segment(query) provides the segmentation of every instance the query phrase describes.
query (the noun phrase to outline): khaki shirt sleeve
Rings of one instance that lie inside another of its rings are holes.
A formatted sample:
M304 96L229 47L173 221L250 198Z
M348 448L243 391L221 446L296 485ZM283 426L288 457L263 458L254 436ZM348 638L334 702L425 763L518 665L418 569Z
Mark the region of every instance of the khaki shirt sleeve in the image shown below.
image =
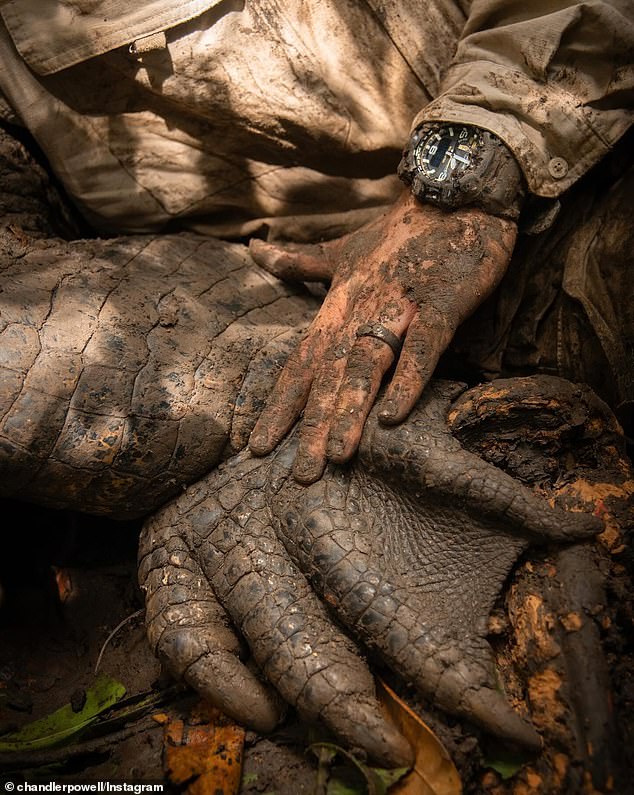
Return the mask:
M633 105L634 79L634 2L630 0L571 2L544 0L538 3L521 0L474 0L453 60L441 84L440 93L415 119L414 127L426 120L472 123L498 135L515 154L532 193L544 197L557 197L606 154L634 120Z

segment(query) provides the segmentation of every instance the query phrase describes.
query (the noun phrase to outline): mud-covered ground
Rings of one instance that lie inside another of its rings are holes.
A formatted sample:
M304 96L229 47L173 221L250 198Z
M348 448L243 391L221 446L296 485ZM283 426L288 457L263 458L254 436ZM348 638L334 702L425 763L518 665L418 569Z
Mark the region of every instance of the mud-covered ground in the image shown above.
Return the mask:
M136 548L139 523L119 523L79 514L43 510L27 504L4 501L3 551L0 574L4 592L0 616L0 735L50 713L67 703L81 704L83 693L95 683L95 665L101 653L99 671L125 684L127 700L137 695L152 702L129 720L117 720L103 733L91 731L66 744L0 757L0 779L18 781L92 782L96 781L165 782L165 721L186 720L197 698L189 691L173 684L150 653L144 634L142 596L136 584ZM266 738L246 732L240 793L296 794L325 792L320 781L317 758L308 748L316 733L291 714L276 733ZM634 644L632 596L628 589L628 572L633 570L631 553L622 551L610 581L610 603L601 619L605 629L603 643L612 672L618 721L617 745L609 753L623 758L625 768L631 767L634 741ZM425 716L448 748L462 776L467 793L530 795L537 771L505 783L485 763L486 748L454 721L445 722L426 712ZM524 580L515 588L536 587L552 574L553 564L545 552L536 563L522 563ZM491 623L494 644L506 628L502 605ZM618 786L598 791L627 793L628 780L622 779ZM129 619L104 647L107 637L125 618ZM541 715L541 720L556 720L556 716ZM504 652L497 658L504 664ZM179 790L173 783L167 789ZM574 795L582 790L568 789Z
M106 639L122 620L132 615L103 650L99 670L126 685L126 699L138 694L166 696L133 720L114 727L104 736L77 738L70 744L0 757L0 772L4 779L35 781L163 781L163 726L154 716L167 714L174 719L187 716L196 698L189 691L179 692L162 672L146 641L142 612L142 596L136 584L136 552L138 528L134 523L118 523L82 515L44 510L17 502L3 502L3 554L0 566L4 597L0 613L0 733L10 731L78 699L95 683L95 665ZM317 768L311 754L305 751L310 741L305 728L290 718L275 736L265 738L246 732L241 793L312 793Z

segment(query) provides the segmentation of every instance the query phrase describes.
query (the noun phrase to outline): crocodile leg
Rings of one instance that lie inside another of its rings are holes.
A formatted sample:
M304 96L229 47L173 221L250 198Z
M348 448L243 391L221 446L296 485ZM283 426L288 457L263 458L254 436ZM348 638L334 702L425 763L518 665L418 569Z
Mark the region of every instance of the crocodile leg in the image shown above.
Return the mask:
M86 512L125 518L143 516L214 467L226 455L243 447L279 368L312 313L316 302L308 295L282 285L252 264L244 247L187 235L65 242L60 239L13 241L11 231L0 232L0 496L19 497L57 508L77 507Z
M447 428L446 412L462 388L440 382L430 389L411 418L400 428L384 429L372 417L362 440L358 462L347 467L330 467L319 482L308 487L298 484L290 475L296 441L292 436L275 455L255 460L245 453L229 461L151 519L145 533L179 535L199 563L213 591L248 644L262 672L290 704L310 719L322 718L347 743L385 761L399 756L377 721L370 678L356 646L337 629L328 613L334 611L348 634L379 655L439 707L461 716L506 739L536 749L541 744L537 733L513 711L498 688L492 654L485 637L490 609L518 555L536 540L568 541L594 535L601 526L593 517L555 510L506 473L463 449Z
M395 429L387 429L372 420L363 436L358 463L340 470L331 468L327 477L304 490L290 479L281 479L274 466L271 475L271 501L279 532L290 554L346 627L442 709L467 718L495 734L528 746L539 747L539 737L510 708L498 688L491 651L485 639L488 615L515 560L530 542L572 540L596 535L602 525L593 517L556 510L508 475L462 448L448 431L445 419L450 403L446 393L456 388L441 383L428 390L410 421Z
M257 685L246 681L244 698L248 705L240 703L242 690L226 695L222 689L233 690L236 648L233 659L223 632L223 624L212 626L219 606L213 599L215 594L252 650L255 661L276 690L308 720L325 722L348 747L367 753L384 764L397 767L411 762L411 750L395 729L384 720L375 697L373 678L353 642L339 630L274 533L265 499L270 460L254 459L244 452L221 467L147 522L141 539L140 579L147 592L147 622L151 639L161 632L166 621L164 603L174 612L169 594L157 593L157 581L190 582L193 560L199 560L203 573L213 588L204 589L204 604L210 603L209 617L200 612L200 596L192 605L193 620L189 617L186 591L177 594L179 623L169 646L162 640L159 650L175 672L185 669L187 679L192 657L208 651L210 643L218 660L217 668L198 669L198 688L237 719L259 728L270 720L270 701L258 696ZM173 547L184 571L179 574L168 567L167 547ZM208 631L192 637L190 627L199 617ZM215 690L221 698L212 698Z

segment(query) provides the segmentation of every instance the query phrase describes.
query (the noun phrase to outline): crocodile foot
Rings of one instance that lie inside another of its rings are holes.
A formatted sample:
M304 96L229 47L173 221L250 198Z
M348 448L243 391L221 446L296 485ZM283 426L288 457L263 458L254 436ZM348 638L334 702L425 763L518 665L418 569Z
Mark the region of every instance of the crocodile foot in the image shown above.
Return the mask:
M280 705L241 659L240 637L246 641L255 662L275 691L308 719L323 721L347 744L389 765L406 763L411 753L400 737L382 718L362 648L376 654L438 707L465 718L497 736L536 750L540 735L510 707L499 685L486 635L489 612L519 554L531 544L547 541L565 542L597 534L601 525L592 517L553 509L539 496L496 467L464 449L447 428L447 412L465 387L438 381L427 392L406 424L386 430L371 415L354 464L329 468L322 479L309 487L296 483L290 473L296 442L292 436L276 453L261 460L242 452L148 520L141 541L139 577L146 591L149 640L168 667L238 719L263 731L275 725Z

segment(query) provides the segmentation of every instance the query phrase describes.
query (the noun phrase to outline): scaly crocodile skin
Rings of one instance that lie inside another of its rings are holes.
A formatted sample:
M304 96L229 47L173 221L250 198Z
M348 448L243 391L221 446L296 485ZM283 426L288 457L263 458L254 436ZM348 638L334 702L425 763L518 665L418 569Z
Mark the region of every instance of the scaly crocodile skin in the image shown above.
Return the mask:
M56 507L81 506L84 511L126 518L144 515L215 466L232 446L243 446L279 368L315 308L308 294L301 297L253 265L243 247L187 236L167 236L163 239L139 238L106 241L32 242L0 258L0 495L23 497Z
M462 448L447 430L446 415L450 403L464 388L440 381L428 390L412 417L399 428L385 429L371 416L355 464L340 468L330 467L320 482L304 488L289 476L296 442L291 437L276 454L260 460L242 452L148 521L141 540L139 577L147 592L148 631L153 648L177 676L182 676L244 722L264 728L275 723L275 705L237 659L223 631L228 617L247 641L260 668L279 693L309 719L322 719L350 746L362 748L390 764L404 759L403 747L380 717L367 667L346 635L328 616L333 611L341 625L441 708L475 722L488 731L530 747L539 747L538 734L509 707L497 684L491 651L485 638L488 615L515 559L532 542L543 540L568 541L597 533L597 520L552 509L544 501L505 473ZM227 703L227 693L233 692L240 679L242 703Z
M518 483L461 448L444 426L447 404L460 388L436 385L405 426L387 431L370 420L355 465L328 473L308 489L289 478L292 438L273 456L257 461L244 452L199 482L147 523L141 545L140 579L147 592L148 631L153 646L173 670L237 718L262 730L274 726L282 703L240 659L242 649L234 625L250 645L254 659L278 693L310 719L323 718L347 743L391 764L410 759L404 740L382 719L374 696L372 678L355 641L361 641L443 708L473 720L490 731L535 747L537 734L510 709L496 688L490 651L484 638L487 614L514 560L531 539L565 540L595 532L593 519L553 512ZM0 492L56 506L123 517L145 515L243 446L283 358L317 305L308 293L282 285L252 264L243 248L190 235L66 241L55 236L48 182L16 142L0 131L0 273Z

